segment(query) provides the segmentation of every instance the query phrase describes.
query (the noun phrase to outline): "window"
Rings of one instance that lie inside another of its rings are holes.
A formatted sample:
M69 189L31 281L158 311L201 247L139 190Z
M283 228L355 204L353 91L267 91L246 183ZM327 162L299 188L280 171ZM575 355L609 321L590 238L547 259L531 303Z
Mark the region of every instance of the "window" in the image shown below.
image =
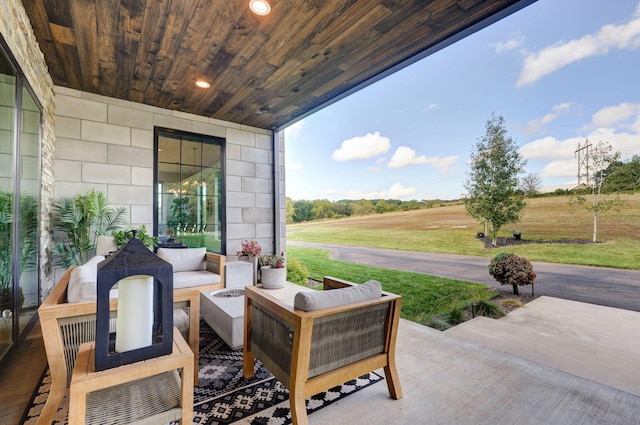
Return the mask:
M4 43L0 43L0 316L0 360L21 339L32 320L39 305L40 285L38 269L40 192L41 192L40 151L41 108L28 88L26 81L15 64Z
M223 180L223 153L224 139L210 136L205 136L165 129L155 129L155 150L156 154L154 208L156 212L154 223L154 232L161 237L161 245L171 246L206 247L209 252L223 253L225 248ZM164 237L170 237L166 243L162 243Z

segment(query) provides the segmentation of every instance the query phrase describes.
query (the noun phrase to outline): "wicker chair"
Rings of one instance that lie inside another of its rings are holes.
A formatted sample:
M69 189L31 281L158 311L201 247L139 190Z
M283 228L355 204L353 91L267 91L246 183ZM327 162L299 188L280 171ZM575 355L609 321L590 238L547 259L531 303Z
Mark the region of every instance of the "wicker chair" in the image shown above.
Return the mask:
M403 397L395 362L395 347L402 300L400 296L384 292L379 298L306 312L285 304L260 288L246 287L245 293L244 375L246 379L254 375L254 359L258 358L290 391L290 402L293 424L300 425L308 423L305 405L305 398L377 369L384 368L388 389L392 398L397 399ZM352 283L325 276L324 290L350 287Z
M96 302L67 303L67 289L73 268L69 268L42 304L38 310L51 378L51 388L45 405L38 419L38 424L51 424L57 410L67 390L74 367L79 347L83 343L95 340ZM174 289L173 294L174 308L184 310L188 315L188 334L185 338L194 354L194 383L198 383L199 339L200 299L200 291L220 289L224 287L224 270L225 256L206 252L206 269L220 275L221 283L213 285L194 286L186 288ZM110 306L111 310L117 310L117 299L113 299Z

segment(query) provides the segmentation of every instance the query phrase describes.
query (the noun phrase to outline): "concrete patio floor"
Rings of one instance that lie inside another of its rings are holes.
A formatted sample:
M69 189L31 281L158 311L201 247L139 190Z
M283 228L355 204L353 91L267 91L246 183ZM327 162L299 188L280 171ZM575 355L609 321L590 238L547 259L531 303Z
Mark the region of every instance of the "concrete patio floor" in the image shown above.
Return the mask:
M397 363L404 394L401 400L391 400L384 383L378 383L312 414L309 418L310 424L474 424L547 424L554 425L581 424L640 424L640 313L546 297L542 297L500 319L478 318L443 333L405 320L401 321L397 350Z

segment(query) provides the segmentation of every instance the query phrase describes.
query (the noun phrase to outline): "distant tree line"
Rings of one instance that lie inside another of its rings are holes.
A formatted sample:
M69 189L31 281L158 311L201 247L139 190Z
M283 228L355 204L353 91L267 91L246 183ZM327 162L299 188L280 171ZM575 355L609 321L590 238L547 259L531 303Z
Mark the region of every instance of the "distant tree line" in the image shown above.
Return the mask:
M415 200L405 201L392 199L354 200L348 200L330 201L325 199L317 200L293 200L286 197L286 215L287 223L297 223L316 220L345 218L346 217L393 212L416 210L424 208L457 204L461 201L424 200L419 201Z
M286 219L289 224L316 220L341 218L391 212L406 211L459 204L462 200L447 201L443 200L412 200L408 201L381 199L367 200L348 200L330 201L325 199L317 200L294 200L286 198ZM634 155L631 159L624 161L616 161L608 166L605 173L608 177L602 188L603 193L633 192L640 191L640 155ZM528 197L559 196L566 196L582 191L588 191L588 189L559 189L550 193L540 193L541 181L537 174L530 174L523 177L519 184L518 191Z
M617 160L608 165L604 172L605 179L602 188L602 193L607 194L623 193L626 192L631 193L640 191L640 155L633 155L631 159L626 160ZM570 195L590 192L588 191L592 190L588 187L568 189L557 189L553 192L542 194L536 191L535 193L525 190L526 185L523 181L521 188L526 196L537 197ZM535 190L539 190L538 186Z

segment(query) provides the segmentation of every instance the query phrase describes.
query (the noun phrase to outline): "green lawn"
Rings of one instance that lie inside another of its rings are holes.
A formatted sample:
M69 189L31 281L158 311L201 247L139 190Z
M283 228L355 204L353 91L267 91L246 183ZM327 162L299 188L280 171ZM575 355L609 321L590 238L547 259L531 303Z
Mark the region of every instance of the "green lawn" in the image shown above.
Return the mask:
M538 261L633 269L640 269L640 194L626 195L627 206L619 211L611 211L600 216L598 222L598 243L575 244L565 243L540 243L487 249L475 235L483 229L467 215L463 205L446 206L406 212L381 214L321 222L306 223L287 226L289 240L325 243L344 244L394 249L492 257L499 251L512 252L533 261ZM588 242L592 240L593 218L588 211L571 208L567 197L529 199L520 223L504 227L499 236L510 237L512 228L524 229L521 238L540 241L578 240Z
M328 251L319 249L288 246L286 255L290 258L297 257L309 270L311 279L322 280L323 276L331 276L359 283L372 279L380 281L384 290L403 296L401 316L406 319L422 324L426 324L428 320L434 316L450 312L453 308L461 308L473 301L490 298L493 294L486 286L474 283L409 272L403 272L332 260L328 259Z

